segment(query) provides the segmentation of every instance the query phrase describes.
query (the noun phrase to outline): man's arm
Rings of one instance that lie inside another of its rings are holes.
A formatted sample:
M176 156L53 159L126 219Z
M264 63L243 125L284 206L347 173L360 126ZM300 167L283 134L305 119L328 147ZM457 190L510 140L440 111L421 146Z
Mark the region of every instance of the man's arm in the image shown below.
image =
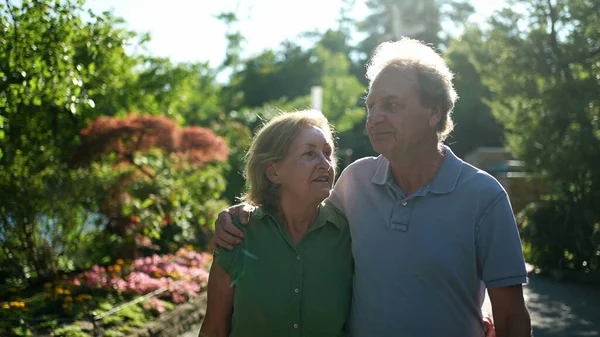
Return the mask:
M233 310L233 301L234 289L231 285L231 277L215 262L213 262L209 276L207 295L207 307L206 314L198 337L225 337L229 336L231 317Z
M220 212L215 223L215 235L213 241L213 249L218 251L220 247L224 248L228 250L233 250L233 246L240 243L244 236L243 232L233 224L233 218L239 217L242 224L245 225L249 222L251 215L254 210L253 206L246 204L238 204Z
M527 274L518 228L507 193L502 189L486 207L477 225L477 239L476 244L479 275L486 285L491 301L495 328L497 337L514 336L518 337L525 336L531 336L530 318L523 297L522 284L527 283Z
M531 337L531 327L530 316L524 301L522 285L513 285L504 287L492 288L488 289L489 296L491 301L495 327L497 337Z

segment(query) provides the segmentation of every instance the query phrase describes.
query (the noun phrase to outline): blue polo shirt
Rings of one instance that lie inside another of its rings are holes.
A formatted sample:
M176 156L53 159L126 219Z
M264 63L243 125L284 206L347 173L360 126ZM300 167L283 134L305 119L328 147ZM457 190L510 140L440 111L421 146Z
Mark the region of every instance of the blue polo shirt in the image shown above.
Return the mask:
M526 270L518 231L507 193L495 178L457 158L448 147L444 147L445 156L442 165L432 182L410 195L405 195L392 179L389 161L384 156L363 158L348 166L342 173L329 200L347 217L350 228L355 266L350 327L351 337L422 336L455 336L459 337L484 336L481 308L485 295L485 289L527 283Z

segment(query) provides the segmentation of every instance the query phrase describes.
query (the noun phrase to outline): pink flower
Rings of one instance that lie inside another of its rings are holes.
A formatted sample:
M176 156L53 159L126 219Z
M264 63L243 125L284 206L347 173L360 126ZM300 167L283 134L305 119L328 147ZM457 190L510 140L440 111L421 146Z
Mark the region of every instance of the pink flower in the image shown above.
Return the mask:
M208 272L205 268L211 260L211 255L207 253L202 253L182 248L175 254L170 254L162 256L155 255L137 259L131 264L131 273L124 278L109 275L104 267L96 265L72 279L72 285L77 286L86 286L92 289L103 289L120 293L127 293L143 295L162 288L169 288L161 296L165 299L175 303L182 303L188 299L196 297L206 284L208 280ZM164 302L155 298L147 301L145 305L159 313L165 311Z
M150 309L154 310L158 313L162 313L166 311L167 310L164 301L161 300L155 297L153 297L146 301L143 306L146 310L150 310Z

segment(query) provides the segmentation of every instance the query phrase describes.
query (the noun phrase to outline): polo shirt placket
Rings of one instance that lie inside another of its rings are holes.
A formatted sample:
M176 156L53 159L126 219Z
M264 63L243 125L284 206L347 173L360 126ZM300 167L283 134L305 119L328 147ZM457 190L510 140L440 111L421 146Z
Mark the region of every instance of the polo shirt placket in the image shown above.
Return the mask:
M301 255L303 241L306 242L306 240L301 240L297 248L290 239L283 226L279 225L278 226L279 233L287 243L290 249L292 249L296 258L291 261L292 267L292 279L290 292L291 296L290 306L289 310L294 313L292 314L293 320L289 322L290 330L289 337L300 337L301 308L302 294L302 289L303 269ZM317 227L318 226L313 226L306 235L307 238Z
M390 217L389 226L392 230L403 232L409 231L411 215L415 206L418 201L418 198L426 196L429 191L429 185L427 185L407 197L405 195L403 191L392 181L391 176L388 175L387 182L385 186L393 197L395 201L395 203Z
M293 266L292 273L293 271L292 289L290 290L292 293L292 309L294 313L294 320L291 324L291 329L290 336L300 337L300 332L299 325L300 323L302 291L302 272L303 270L301 260L296 259L292 261ZM296 256L300 256L297 250L294 249Z

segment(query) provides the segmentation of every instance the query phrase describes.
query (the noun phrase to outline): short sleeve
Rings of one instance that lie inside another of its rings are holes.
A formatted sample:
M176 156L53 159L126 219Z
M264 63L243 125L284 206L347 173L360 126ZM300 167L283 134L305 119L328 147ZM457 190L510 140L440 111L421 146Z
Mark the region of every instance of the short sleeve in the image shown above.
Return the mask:
M233 250L230 251L225 249L221 249L214 260L234 281L238 279L241 274L243 259L240 258L243 243L235 245ZM240 222L238 218L233 220L234 224L244 232L244 229Z
M477 224L477 238L476 242L477 258L479 276L488 288L495 288L527 283L527 275L521 242L516 222L508 196L504 189L489 205Z
M216 256L215 262L228 274L231 276L233 272L236 268L235 263L237 253L239 249L236 245L232 251L222 249Z

